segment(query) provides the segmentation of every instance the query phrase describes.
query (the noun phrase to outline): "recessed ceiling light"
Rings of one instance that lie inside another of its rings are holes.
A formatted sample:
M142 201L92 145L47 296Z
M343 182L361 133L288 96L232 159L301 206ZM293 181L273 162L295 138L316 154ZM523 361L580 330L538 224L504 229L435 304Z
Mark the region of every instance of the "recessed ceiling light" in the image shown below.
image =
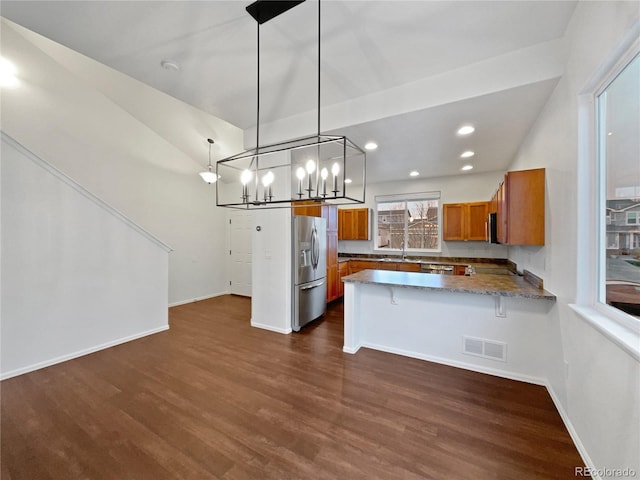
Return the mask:
M409 173L410 176L413 177L419 176L419 172L414 170Z
M378 145L374 142L369 142L365 145L365 149L370 150L374 150L378 148Z
M344 181L345 184L349 184L352 183L352 180L348 178L347 177Z
M466 125L462 127L456 132L460 135L467 135L472 133L476 130L475 129L473 126L469 125Z
M466 165L462 167L461 170L466 171L470 170L474 168L472 165Z
M606 135L610 136L614 133L612 132L608 132L608 134Z
M163 69L171 71L177 71L179 70L179 66L176 62L167 60L163 60L160 64Z
M461 154L461 158L469 158L475 155L476 154L472 151L466 151Z

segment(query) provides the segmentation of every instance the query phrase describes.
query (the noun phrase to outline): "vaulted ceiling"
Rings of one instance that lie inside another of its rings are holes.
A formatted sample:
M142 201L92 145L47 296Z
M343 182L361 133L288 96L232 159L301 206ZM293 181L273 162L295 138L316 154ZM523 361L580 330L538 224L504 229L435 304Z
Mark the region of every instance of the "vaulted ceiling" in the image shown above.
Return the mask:
M409 170L418 170L423 177L461 174L461 151L472 150L477 154L470 161L477 171L505 170L563 72L562 39L576 1L366 1L332 0L321 3L321 131L345 134L361 145L374 140L380 147L368 154L368 179L373 182L407 179ZM2 16L243 129L247 148L255 143L257 71L256 23L244 8L251 2L235 1L44 1L2 1ZM265 142L287 139L316 132L317 116L318 1L308 0L260 27L260 131ZM462 124L473 124L477 131L467 138L455 135ZM162 61L174 63L178 70L162 68Z

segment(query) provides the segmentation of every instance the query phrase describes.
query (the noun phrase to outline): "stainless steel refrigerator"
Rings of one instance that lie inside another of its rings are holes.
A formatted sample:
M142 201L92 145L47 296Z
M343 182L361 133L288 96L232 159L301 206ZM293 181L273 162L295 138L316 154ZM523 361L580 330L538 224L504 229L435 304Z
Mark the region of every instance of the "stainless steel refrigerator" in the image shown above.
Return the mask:
M318 217L300 216L294 216L292 223L292 265L293 269L292 276L293 283L292 300L292 327L295 332L299 331L301 327L323 315L326 310L326 220Z

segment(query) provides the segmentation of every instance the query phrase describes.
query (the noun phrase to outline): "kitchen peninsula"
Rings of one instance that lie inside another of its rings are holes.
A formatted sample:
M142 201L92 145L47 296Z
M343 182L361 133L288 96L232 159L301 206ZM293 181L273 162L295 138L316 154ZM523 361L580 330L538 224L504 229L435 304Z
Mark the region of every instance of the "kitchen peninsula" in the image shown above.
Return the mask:
M543 383L550 312L555 296L518 276L485 274L468 276L462 276L375 270L364 270L344 278L344 352L354 354L362 347L369 348L535 383Z

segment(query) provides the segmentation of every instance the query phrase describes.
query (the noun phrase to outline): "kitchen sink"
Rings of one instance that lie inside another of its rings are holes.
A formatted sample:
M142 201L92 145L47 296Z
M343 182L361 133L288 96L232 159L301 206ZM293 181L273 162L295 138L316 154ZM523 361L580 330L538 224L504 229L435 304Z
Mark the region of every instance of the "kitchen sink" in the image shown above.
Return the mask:
M406 259L398 258L379 258L375 259L371 259L369 260L380 262L388 262L407 263L424 263L423 261L412 259L404 258Z

